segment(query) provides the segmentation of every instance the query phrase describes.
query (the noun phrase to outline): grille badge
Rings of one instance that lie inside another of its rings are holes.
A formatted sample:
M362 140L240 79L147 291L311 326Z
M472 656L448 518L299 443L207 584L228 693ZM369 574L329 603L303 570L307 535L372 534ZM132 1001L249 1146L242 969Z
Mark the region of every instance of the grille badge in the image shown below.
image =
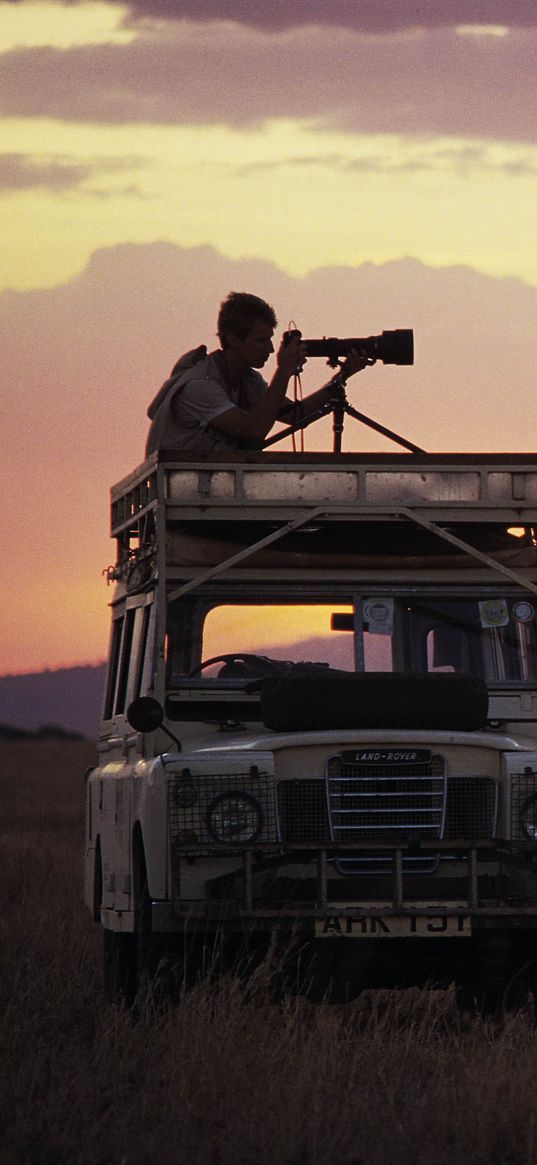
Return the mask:
M419 764L430 763L432 755L431 750L401 749L403 748L384 749L367 748L363 749L342 751L340 755L343 764Z

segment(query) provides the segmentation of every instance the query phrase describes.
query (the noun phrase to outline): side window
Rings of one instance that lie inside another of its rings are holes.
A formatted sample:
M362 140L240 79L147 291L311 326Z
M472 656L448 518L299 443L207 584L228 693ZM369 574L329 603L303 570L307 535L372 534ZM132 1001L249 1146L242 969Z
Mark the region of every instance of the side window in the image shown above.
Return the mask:
M115 714L121 714L125 711L131 652L135 621L136 609L130 608L126 613L121 653L115 710Z
M124 621L123 616L113 621L111 636L107 681L103 717L106 721L112 717L114 709L114 698L119 666L121 640Z
M115 714L120 715L124 713L129 702L141 694L144 682L149 682L145 673L151 665L149 646L149 635L151 623L152 602L128 608L125 614L113 621L110 645L108 673L103 715L103 719L111 719Z
M144 676L145 664L147 656L149 624L152 607L148 604L138 611L138 615L141 620L141 626L138 641L138 650L135 662L135 670L134 683L132 693L132 698L138 697L141 693Z

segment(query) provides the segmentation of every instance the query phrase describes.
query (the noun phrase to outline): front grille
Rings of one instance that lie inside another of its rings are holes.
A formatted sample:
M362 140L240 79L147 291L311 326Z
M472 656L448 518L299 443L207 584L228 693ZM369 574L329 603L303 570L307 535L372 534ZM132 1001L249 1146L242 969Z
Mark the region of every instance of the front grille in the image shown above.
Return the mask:
M372 786L379 775L363 775L361 789L374 798L374 811L370 810L367 820L363 814L363 831L359 834L354 827L359 812L354 810L348 825L343 825L339 834L332 833L327 794L328 782L320 778L307 778L302 781L281 781L277 788L277 801L281 840L292 845L357 840L379 835L376 821L391 810L395 811L398 828L397 837L403 844L411 836L416 839L416 809L427 809L433 791L438 792L437 782L442 770L437 775L411 776L406 772L400 779L390 774L383 779L382 792L373 792ZM484 841L494 838L496 832L498 789L493 777L447 777L443 839ZM537 792L537 776L533 779L526 777L520 791L520 804L533 792ZM379 866L379 854L374 862L368 856L369 870ZM388 855L381 855L382 872L387 867ZM389 832L390 842L396 835ZM334 757L331 770L335 771Z
M498 801L498 786L490 777L454 777L448 779L446 812L444 834L445 839L466 839L483 840L492 839L496 832Z
M337 842L385 839L392 847L397 844L442 837L445 817L447 784L443 757L427 754L424 759L396 761L360 760L347 762L338 754L327 761L327 781L329 816L332 835ZM351 853L337 858L336 867L341 873L387 873L393 868L392 851L357 856ZM403 872L431 873L438 865L438 855L429 853L425 856L407 855L403 856Z
M513 841L518 841L528 845L530 840L522 825L522 812L527 801L537 795L537 773L530 772L522 774L513 774L511 788L511 837Z
M331 839L325 781L321 779L308 779L299 780L286 780L279 783L277 793L281 841L288 844L328 843Z

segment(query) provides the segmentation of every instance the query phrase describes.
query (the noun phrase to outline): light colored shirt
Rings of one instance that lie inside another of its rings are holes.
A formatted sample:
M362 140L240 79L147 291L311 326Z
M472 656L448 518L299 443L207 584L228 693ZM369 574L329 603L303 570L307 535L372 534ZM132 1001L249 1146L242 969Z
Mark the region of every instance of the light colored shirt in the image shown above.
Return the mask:
M252 369L247 372L240 386L231 387L227 384L222 353L217 351L195 361L191 367L181 368L167 380L148 409L148 414L152 421L147 440L146 455L159 449L194 451L200 452L240 447L240 440L232 434L226 434L211 426L211 422L231 408L238 407L248 410L263 396L268 386L259 373Z

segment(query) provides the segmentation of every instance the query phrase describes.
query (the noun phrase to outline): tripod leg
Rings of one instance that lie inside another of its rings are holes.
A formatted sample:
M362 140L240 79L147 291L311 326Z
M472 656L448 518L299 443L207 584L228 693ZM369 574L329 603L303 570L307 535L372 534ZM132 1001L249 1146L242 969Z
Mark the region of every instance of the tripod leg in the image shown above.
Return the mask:
M332 426L333 436L333 453L340 453L342 446L342 438L344 427L344 406L342 402L336 402L336 403L333 409L333 422Z
M353 408L347 401L345 407L345 412L368 427L379 433L412 452L417 453L425 453L426 451L393 431Z

